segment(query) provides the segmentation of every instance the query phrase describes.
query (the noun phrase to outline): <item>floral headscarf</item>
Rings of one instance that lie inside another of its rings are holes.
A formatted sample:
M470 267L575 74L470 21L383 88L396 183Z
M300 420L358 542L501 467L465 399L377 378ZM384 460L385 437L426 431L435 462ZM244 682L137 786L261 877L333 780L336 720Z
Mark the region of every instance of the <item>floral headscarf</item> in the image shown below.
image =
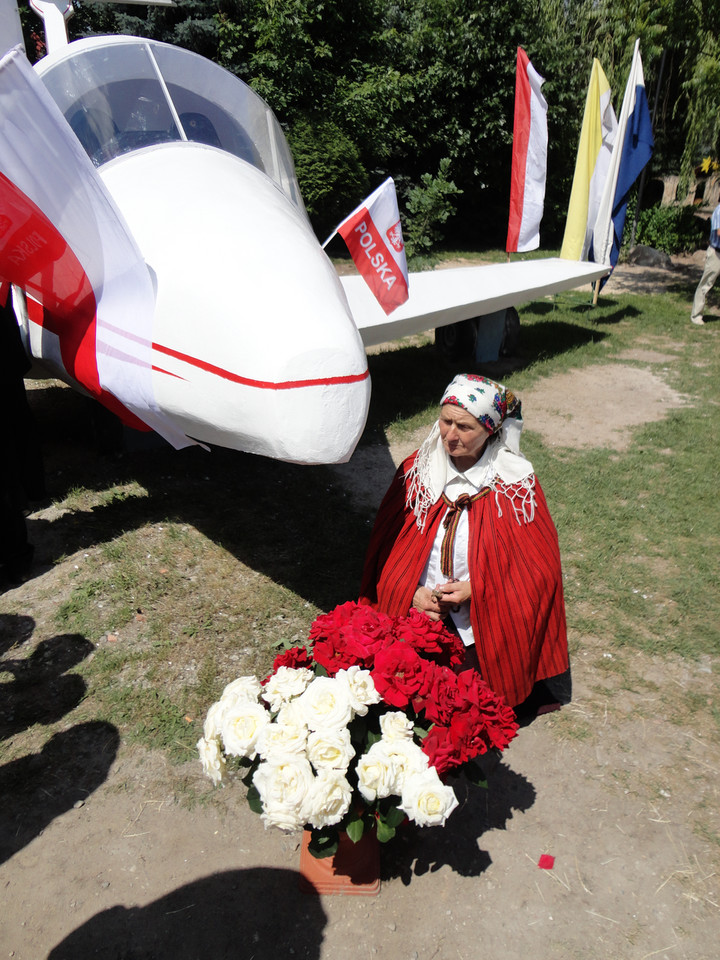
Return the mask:
M441 401L441 405L448 404L454 405L466 410L473 416L493 435L497 432L507 417L514 418L522 422L521 403L513 393L500 384L478 375L468 374L461 374L456 376L446 389Z
M501 384L474 374L460 374L455 377L443 394L441 405L451 404L466 410L491 432L492 437L481 458L486 467L485 485L495 490L519 484L528 489L529 505L526 519L532 519L533 508L532 495L533 466L520 452L519 445L523 425L520 400ZM422 531L429 507L441 496L447 480L449 458L443 446L437 421L419 450L413 466L406 476L408 483L406 504L415 514L418 526Z

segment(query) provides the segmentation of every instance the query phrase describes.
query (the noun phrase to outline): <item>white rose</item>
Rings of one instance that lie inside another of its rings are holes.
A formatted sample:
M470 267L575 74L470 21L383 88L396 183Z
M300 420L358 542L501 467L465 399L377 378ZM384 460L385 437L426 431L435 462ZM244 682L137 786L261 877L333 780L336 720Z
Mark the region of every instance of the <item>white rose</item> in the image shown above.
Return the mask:
M313 680L298 699L306 722L310 730L337 728L347 726L352 717L352 711L350 703L349 688L346 681L328 677L318 677Z
M284 724L306 727L303 710L297 699L284 705L277 714L276 718L276 722Z
M390 711L380 716L380 726L383 738L387 741L408 740L412 739L413 733L413 723L402 711Z
M216 784L220 783L224 777L226 766L226 761L217 738L207 739L204 737L197 742L197 746L204 773Z
M358 779L358 787L363 797L371 803L377 799L389 796L394 792L395 774L393 762L386 749L386 744L382 740L373 744L366 753L359 758L356 768L356 772Z
M262 698L268 702L272 711L277 712L283 705L301 694L307 687L314 677L313 671L306 668L293 668L285 666L280 666L274 675L269 678L262 691Z
M242 676L228 684L224 689L221 697L221 701L230 702L241 700L256 702L259 698L262 690L262 685L256 676Z
M303 721L285 707L278 714L274 720L263 727L258 736L256 747L257 752L263 759L278 762L284 757L297 756L305 757L308 735L308 729Z
M304 821L319 829L339 823L349 810L352 798L352 788L342 772L337 770L323 769L314 780L311 790L306 799L303 815Z
M258 737L263 728L270 722L270 715L263 705L249 700L229 701L223 713L222 722L222 738L226 753L235 756L245 757L251 760L256 756L256 746Z
M354 713L364 717L367 713L369 705L380 703L381 698L376 688L370 671L362 668L357 665L353 665L345 670L339 670L336 676L344 678L347 682L350 693L350 702Z
M414 774L406 779L399 807L414 821L420 826L442 826L459 803L451 787L442 784L435 768L430 768L422 773Z
M355 752L351 744L349 728L345 727L332 729L327 731L320 730L312 732L308 737L307 748L307 756L314 768L318 771L324 768L346 771Z
M227 702L221 701L212 704L208 711L204 722L203 733L205 739L209 741L217 738L220 734L222 726L222 719Z
M266 826L274 826L287 831L297 830L305 824L305 803L313 787L314 776L309 762L301 758L291 758L277 763L271 762L261 762L253 777L253 782L259 793L263 808L262 818Z
M379 741L384 745L385 751L391 762L394 777L391 792L397 795L401 795L408 776L424 772L429 767L429 761L427 756L418 745L411 740L383 740Z

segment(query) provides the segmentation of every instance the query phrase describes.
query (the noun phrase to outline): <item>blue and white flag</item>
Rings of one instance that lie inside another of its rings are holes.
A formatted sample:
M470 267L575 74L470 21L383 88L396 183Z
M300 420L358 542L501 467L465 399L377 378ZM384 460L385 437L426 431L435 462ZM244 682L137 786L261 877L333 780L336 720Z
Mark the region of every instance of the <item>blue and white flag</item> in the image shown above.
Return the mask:
M651 119L646 94L638 39L635 46L632 64L626 87L612 155L593 235L589 258L597 263L609 263L613 268L617 262L625 222L629 191L652 156L654 144Z

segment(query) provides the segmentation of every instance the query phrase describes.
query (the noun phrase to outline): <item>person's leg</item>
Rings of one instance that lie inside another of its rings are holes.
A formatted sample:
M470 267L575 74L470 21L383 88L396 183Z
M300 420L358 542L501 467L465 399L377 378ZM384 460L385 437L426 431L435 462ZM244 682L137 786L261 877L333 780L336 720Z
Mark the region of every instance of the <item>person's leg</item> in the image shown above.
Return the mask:
M0 575L14 584L24 580L31 571L34 548L28 541L26 524L22 509L18 505L3 475L0 485Z
M703 273L694 295L691 317L691 321L696 324L702 324L704 308L707 295L720 274L720 253L714 248L710 246L707 251Z

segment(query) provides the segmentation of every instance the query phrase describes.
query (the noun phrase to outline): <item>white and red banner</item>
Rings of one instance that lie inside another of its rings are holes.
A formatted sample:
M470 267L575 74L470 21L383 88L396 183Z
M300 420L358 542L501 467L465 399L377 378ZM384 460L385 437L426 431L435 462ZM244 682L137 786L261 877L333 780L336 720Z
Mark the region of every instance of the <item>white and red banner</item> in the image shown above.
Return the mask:
M407 265L395 187L392 178L388 178L339 225L336 232L343 237L356 266L387 316L407 300L409 295L409 282Z
M24 41L18 7L16 0L0 0L0 53L4 53L18 45L24 53Z
M536 71L522 48L518 47L516 81L509 223L506 249L508 253L530 251L539 248L539 228L543 213L547 165L547 103L541 91L544 80Z
M29 319L43 328L43 351L85 390L132 425L151 427L177 448L193 443L158 409L152 387L152 327L156 300L148 268L123 218L93 166L56 105L22 53L16 48L0 59L0 280L8 281L27 291Z

